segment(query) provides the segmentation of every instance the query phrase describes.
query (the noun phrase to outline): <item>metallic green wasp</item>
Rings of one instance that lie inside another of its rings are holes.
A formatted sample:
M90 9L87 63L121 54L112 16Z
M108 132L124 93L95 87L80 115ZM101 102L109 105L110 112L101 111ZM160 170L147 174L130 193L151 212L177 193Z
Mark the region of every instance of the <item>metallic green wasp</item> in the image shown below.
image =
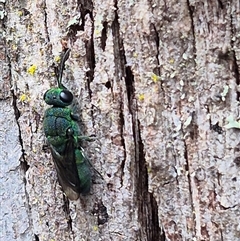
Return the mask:
M81 146L81 141L86 140L91 140L91 137L82 136L77 120L78 121L77 115L74 114L69 106L72 104L73 99L73 95L62 83L62 76L65 63L69 56L70 49L67 49L63 55L59 66L55 72L57 79L58 87L49 89L44 95L44 100L47 104L53 106L45 111L44 119L43 123L44 131L51 149L51 151L57 172L58 176L59 182L68 198L72 200L77 200L80 193L85 194L89 193L92 182L91 167L89 162L85 155Z

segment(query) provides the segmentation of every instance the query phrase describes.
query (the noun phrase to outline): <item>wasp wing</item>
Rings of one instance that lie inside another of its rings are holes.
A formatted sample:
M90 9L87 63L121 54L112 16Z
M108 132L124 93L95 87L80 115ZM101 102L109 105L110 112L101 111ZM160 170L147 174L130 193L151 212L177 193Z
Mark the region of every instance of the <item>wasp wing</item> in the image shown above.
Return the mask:
M53 158L58 175L59 182L68 198L72 200L77 200L80 193L85 194L89 194L92 183L91 165L87 157L85 156L84 151L80 145L74 140L74 136L70 135L65 145L65 149L63 155L59 154L53 147L51 149Z
M80 182L76 163L76 159L74 142L73 138L69 138L69 139L66 143L65 149L63 155L59 154L51 145L51 150L56 169L57 171L59 182L68 198L72 200L77 200L79 196L80 190Z

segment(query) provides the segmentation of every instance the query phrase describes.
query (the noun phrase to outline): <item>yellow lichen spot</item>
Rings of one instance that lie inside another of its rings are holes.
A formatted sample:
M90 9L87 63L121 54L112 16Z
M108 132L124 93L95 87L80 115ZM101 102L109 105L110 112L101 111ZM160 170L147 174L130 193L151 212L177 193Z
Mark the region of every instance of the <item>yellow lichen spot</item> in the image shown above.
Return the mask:
M18 11L18 15L19 17L23 16L23 11L19 10L21 11Z
M147 169L147 173L149 174L153 171L152 170L149 166Z
M29 30L27 31L32 31L33 27L33 23L29 22L26 28Z
M37 67L36 65L31 65L28 69L27 71L30 75L34 75L36 71Z
M99 231L98 226L94 225L93 227L93 231L98 231L98 229Z
M140 102L141 101L144 101L145 96L143 95L145 94L139 94L138 98Z
M12 45L12 50L17 50L17 45L13 44Z
M173 64L175 62L174 59L170 59L169 62L171 64Z
M152 81L155 83L159 81L160 79L160 77L155 74L152 74L151 77Z
M21 103L22 102L29 102L30 101L30 97L27 95L26 94L22 94L19 99Z
M101 32L100 31L99 29L96 29L94 33L96 36L99 36Z
M133 55L134 58L137 58L138 57L138 53L134 52Z
M61 59L61 57L59 56L55 56L54 60L59 63Z
M38 203L38 199L34 198L32 200L32 204L37 204Z

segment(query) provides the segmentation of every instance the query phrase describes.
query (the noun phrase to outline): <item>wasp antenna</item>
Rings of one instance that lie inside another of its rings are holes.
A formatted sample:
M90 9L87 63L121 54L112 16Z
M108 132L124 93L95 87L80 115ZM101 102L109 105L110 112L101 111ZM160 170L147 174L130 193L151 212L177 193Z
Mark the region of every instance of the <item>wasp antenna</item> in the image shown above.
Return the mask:
M65 64L66 61L68 60L70 51L71 51L71 49L67 49L64 54L63 52L62 54L63 56L61 58L60 67L58 73L56 74L56 71L55 73L57 77L58 84L59 88L65 88L62 83L62 76Z
M54 71L58 84L59 87L59 70L58 66L54 66Z

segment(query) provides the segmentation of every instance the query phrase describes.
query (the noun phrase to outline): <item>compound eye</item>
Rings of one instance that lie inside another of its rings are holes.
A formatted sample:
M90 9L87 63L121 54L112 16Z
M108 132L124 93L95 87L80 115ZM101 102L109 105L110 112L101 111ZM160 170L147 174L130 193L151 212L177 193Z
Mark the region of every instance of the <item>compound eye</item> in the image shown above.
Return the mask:
M60 94L60 100L64 102L65 103L69 103L70 104L72 102L73 98L73 96L71 92L67 90L62 90Z

